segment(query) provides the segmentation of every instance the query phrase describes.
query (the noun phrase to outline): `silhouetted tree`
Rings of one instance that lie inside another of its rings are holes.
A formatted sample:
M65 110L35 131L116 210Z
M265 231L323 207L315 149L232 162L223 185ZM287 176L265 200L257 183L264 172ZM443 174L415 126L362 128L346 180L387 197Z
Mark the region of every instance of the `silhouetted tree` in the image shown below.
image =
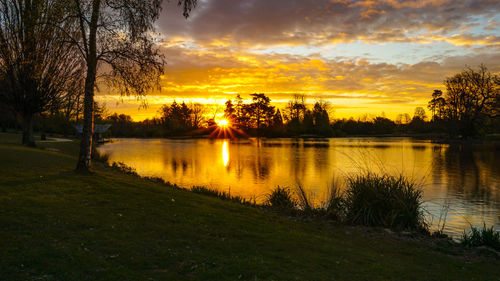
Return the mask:
M301 132L304 133L311 134L315 132L314 129L314 117L312 112L308 109L306 109L304 113L302 122L301 123Z
M387 118L383 117L376 117L373 121L373 133L378 134L389 134L393 133L395 127L395 123L391 120Z
M203 115L205 113L205 109L203 105L199 103L192 103L190 107L191 115L191 124L192 128L196 129L201 127L204 118Z
M163 125L171 132L184 132L188 130L193 128L192 125L192 121L191 117L192 111L184 102L180 105L175 101L170 105L164 105L160 108L159 112L162 120Z
M275 129L279 130L283 129L284 124L283 122L283 118L279 109L276 109L276 111L273 117L272 122L272 127Z
M413 119L419 119L423 121L427 118L425 111L422 107L416 107L415 110L414 114Z
M444 117L446 102L444 98L443 99L443 94L441 90L434 90L433 94L432 95L432 100L428 102L428 107L431 111L432 115L432 121L434 121L437 119L441 119Z
M72 19L77 19L73 32L67 34L69 40L78 47L86 66L86 76L84 90L84 124L77 169L81 171L89 171L91 167L91 152L93 128L93 110L94 90L98 71L102 72L102 76L112 87L116 88L123 94L145 95L147 91L157 83L160 75L163 71L164 60L155 46L156 40L153 36L153 23L159 17L162 0L70 0L67 6ZM178 0L178 4L183 6L184 16L187 17L197 0ZM97 68L106 64L106 68Z
M63 1L48 0L28 1L6 0L0 0L0 89L0 101L13 110L16 114L23 128L23 145L35 146L33 134L33 117L47 110L57 107L63 95L73 90L73 82L78 80L81 73L80 65L73 46L65 43L63 35L70 30L68 23L59 21L67 16L64 9L65 7Z
M480 65L477 71L473 69L469 68L445 80L445 85L447 90L445 99L446 101L446 118L457 125L459 133L463 136L467 137L478 133L478 128L489 118L494 118L498 117L498 98L499 94L498 81L498 76L491 74L484 65Z
M405 114L398 114L395 121L396 121L397 124L408 124L411 120L411 118L409 114L407 113L403 113Z
M231 100L227 100L225 104L224 117L232 122L236 119L236 114L235 116L236 109L235 109Z
M318 101L314 104L312 115L313 113L315 132L317 133L324 136L331 136L333 132L332 133L332 129L330 125L330 120L328 112L329 110L329 105L327 102L323 101Z
M248 104L245 106L247 114L249 115L250 121L255 127L258 131L264 126L269 126L274 114L274 107L270 105L270 98L265 95L266 94L260 93L251 94L252 98L252 103Z
M290 119L291 120L295 120L300 121L302 117L303 117L306 110L305 101L305 96L303 95L295 94L291 100L288 103L286 107L287 112Z

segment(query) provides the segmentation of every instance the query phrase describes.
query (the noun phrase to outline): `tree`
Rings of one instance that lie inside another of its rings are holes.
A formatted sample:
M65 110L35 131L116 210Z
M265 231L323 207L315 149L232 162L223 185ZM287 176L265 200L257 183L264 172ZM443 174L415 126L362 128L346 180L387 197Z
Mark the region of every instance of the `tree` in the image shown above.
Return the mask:
M190 107L191 115L191 124L192 128L197 129L201 127L203 120L203 114L205 113L205 109L203 105L199 103L192 103Z
M441 119L443 118L446 102L444 98L443 99L443 94L441 90L434 90L433 94L432 95L432 100L428 102L428 107L431 111L432 115L432 121L434 121L437 119Z
M316 102L313 108L314 127L316 132L324 136L331 136L333 132L332 133L332 129L330 125L330 121L328 112L330 106L328 102L322 101L321 100Z
M281 130L283 129L283 118L279 109L277 109L273 117L272 121L272 125L271 125L274 129Z
M159 17L162 0L69 0L68 8L72 19L76 20L73 32L67 34L68 38L79 50L82 58L85 62L86 73L84 89L84 110L83 131L77 168L80 171L90 171L91 165L91 152L93 128L93 110L94 92L98 72L107 81L108 85L119 90L121 94L142 96L159 82L159 77L163 73L164 59L155 46L156 39L153 37L154 21ZM183 6L183 13L186 18L198 0L178 0L178 4Z
M225 103L224 117L232 122L234 122L234 121L236 117L235 113L236 111L231 100L227 100Z
M252 122L257 130L258 132L262 127L263 125L268 126L270 125L269 122L272 118L274 114L274 107L270 105L270 98L265 95L266 94L260 93L251 94L252 98L252 103L247 105L246 106L246 110L249 114L251 122Z
M56 106L64 94L70 92L81 73L80 65L73 46L64 41L64 34L69 31L71 25L66 22L61 23L57 21L66 16L63 1L46 0L19 1L15 0L0 0L0 89L0 97L2 102L17 114L18 119L23 128L23 145L35 146L33 134L33 120L34 116Z
M416 107L415 110L413 119L418 119L424 121L427 117L425 111L422 107Z
M405 114L398 114L396 118L396 123L399 124L408 124L411 120L410 115L407 113L403 113Z
M471 68L468 68L460 73L446 79L445 84L447 90L445 99L446 103L446 118L450 121L458 125L458 130L461 135L465 137L474 135L478 133L478 128L482 126L487 119L498 117L498 101L500 93L498 81L499 77L490 73L484 65L480 65L477 71Z
M293 120L300 121L301 117L303 117L306 110L305 101L305 96L303 95L295 94L292 99L288 102L288 104L286 108L288 112L290 120Z

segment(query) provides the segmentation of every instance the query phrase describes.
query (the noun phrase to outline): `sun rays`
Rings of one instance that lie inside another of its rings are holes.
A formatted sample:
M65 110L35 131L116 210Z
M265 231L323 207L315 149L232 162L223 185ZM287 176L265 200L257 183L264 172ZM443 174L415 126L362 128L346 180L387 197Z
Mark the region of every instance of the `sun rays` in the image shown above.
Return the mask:
M209 138L226 139L228 138L231 139L238 137L240 137L247 138L248 136L243 130L239 129L237 124L234 123L227 119L219 119L214 121L216 125L215 125L211 127L215 127L211 133L210 132Z

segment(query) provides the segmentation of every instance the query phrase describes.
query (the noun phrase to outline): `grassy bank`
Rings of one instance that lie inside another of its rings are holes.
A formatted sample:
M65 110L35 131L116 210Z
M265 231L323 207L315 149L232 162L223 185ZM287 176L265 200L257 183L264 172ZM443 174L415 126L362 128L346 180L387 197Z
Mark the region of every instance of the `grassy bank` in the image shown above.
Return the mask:
M76 162L75 143L47 143L39 145L59 152L27 148L15 145L16 135L0 134L0 280L270 280L498 280L500 264L498 260L486 258L473 258L447 254L434 245L355 228L320 222L294 220L240 204L169 187L117 172L97 164L94 175L81 175L73 172Z

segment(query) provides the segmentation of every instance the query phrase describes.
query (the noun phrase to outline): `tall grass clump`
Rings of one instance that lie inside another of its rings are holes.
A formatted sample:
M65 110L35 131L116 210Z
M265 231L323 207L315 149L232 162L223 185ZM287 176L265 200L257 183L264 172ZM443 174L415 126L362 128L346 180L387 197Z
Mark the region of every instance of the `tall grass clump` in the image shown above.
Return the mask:
M300 184L297 184L296 192L297 198L297 205L302 212L306 213L310 213L314 211L315 209L312 203L312 198L311 194L308 195L305 190L303 186L299 183Z
M297 202L293 197L290 189L277 186L271 193L267 195L266 204L272 208L280 211L284 211L288 212L296 210Z
M500 233L494 230L493 227L489 228L488 229L484 223L482 230L475 227L471 226L471 231L468 233L464 232L461 239L460 238L460 242L463 246L470 247L474 247L485 246L490 247L500 252Z
M329 189L326 200L323 204L323 209L325 214L327 218L335 220L340 221L344 220L346 211L345 210L345 202L344 195L341 191L340 185L337 183L333 183Z
M107 164L109 163L110 155L106 153L99 152L95 147L94 145L92 148L92 159L95 161Z
M359 224L369 226L378 226L398 229L417 230L426 230L427 226L425 222L422 207L422 191L417 188L415 184L411 182L403 176L395 177L387 175L379 175L371 173L355 176L348 179L344 200L347 221L354 224Z

